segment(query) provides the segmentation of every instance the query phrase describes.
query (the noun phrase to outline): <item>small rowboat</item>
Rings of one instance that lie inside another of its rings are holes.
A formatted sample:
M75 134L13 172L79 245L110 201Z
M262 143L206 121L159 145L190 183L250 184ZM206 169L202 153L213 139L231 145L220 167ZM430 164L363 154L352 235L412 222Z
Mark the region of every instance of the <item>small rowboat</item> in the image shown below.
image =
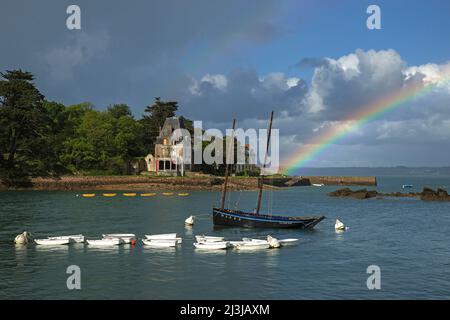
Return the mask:
M166 192L162 193L164 196L171 196L175 193L171 192Z
M54 240L69 240L69 242L84 243L85 241L85 236L81 234L77 235L59 236L47 237L47 239Z
M123 196L128 197L134 197L138 194L134 193L123 193Z
M34 239L35 243L39 245L65 245L69 244L70 240L68 239Z
M135 240L136 238L135 234L104 234L102 235L103 239L119 239L123 240L123 243L128 244Z
M189 196L189 193L178 193L178 196L184 196L182 197L186 196Z
M88 198L95 197L96 194L95 193L93 194L82 194L83 197Z
M170 233L166 234L161 234L149 235L145 235L146 239L149 240L162 240L173 239L177 239L177 233ZM180 237L179 239L181 239Z
M239 250L251 250L264 249L268 249L270 246L269 242L265 240L251 239L251 241L245 240L241 243L235 245L235 248Z
M293 238L289 238L287 239L279 239L278 241L281 245L282 246L297 245L299 240L300 239Z
M217 242L196 242L192 245L194 245L196 249L205 250L220 250L227 249L229 246L229 242L223 241L219 241Z
M239 250L251 250L262 249L266 249L270 248L270 244L267 240L257 239L246 238L242 238L242 242L235 245L235 248Z
M154 193L146 193L144 194L139 195L142 197L148 197L155 196L158 194Z
M199 235L195 236L197 242L202 243L209 242L207 243L216 242L222 242L224 239L224 237L207 236L203 235Z
M120 238L113 238L109 239L91 240L87 240L87 244L93 246L113 246L117 245L124 244L124 241Z
M106 197L114 197L118 195L115 193L104 193L103 196Z
M164 240L154 240L142 239L143 244L147 246L154 247L177 247L175 246L179 243L177 239L171 239L173 240L168 239Z

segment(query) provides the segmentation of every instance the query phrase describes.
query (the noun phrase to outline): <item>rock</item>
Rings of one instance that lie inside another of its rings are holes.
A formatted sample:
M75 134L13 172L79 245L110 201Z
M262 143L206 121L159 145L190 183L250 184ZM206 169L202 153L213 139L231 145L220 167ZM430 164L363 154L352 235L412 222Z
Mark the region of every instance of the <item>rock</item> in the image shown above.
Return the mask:
M330 192L328 195L332 197L351 197L357 199L366 199L376 197L378 196L378 192L374 190L369 191L365 189L356 190L354 191L348 188L342 188L344 189L339 189L333 192Z
M447 191L442 188L438 188L435 192L432 188L424 187L423 190L420 195L420 199L424 201L450 201L450 196Z

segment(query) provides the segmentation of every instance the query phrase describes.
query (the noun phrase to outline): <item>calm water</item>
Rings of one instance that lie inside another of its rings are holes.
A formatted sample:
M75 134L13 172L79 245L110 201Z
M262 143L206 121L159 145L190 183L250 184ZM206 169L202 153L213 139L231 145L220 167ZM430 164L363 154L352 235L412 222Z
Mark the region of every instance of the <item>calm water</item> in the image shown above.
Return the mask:
M328 217L313 231L250 230L237 228L214 230L208 214L219 199L219 194L214 192L191 192L189 197L111 198L86 198L76 197L77 192L0 192L0 299L232 299L349 299L450 298L450 203L426 202L410 199L357 200L328 198L325 194L337 187L297 187L267 194L264 201L267 208L273 195L273 212L288 214L324 214ZM37 236L82 233L91 238L100 238L102 233L135 233L140 238L145 234L178 232L184 239L181 247L169 250L145 248L139 243L134 247L123 246L106 249L96 249L81 245L74 245L48 248L32 245L17 248L13 243L14 236L24 230L31 231ZM263 237L269 233L278 237L300 237L299 246L253 252L240 252L232 250L211 253L195 251L192 245L193 235L202 233L236 239L243 237ZM379 178L378 191L398 191L406 183L418 186L450 186L450 178L387 178ZM66 286L66 267L73 264L80 265L82 290L69 291ZM366 268L373 264L381 267L381 291L368 290ZM231 206L238 202L240 207L253 210L256 197L254 192L232 193ZM341 235L334 232L334 220L338 216L351 228ZM200 215L196 224L192 229L185 229L183 220L192 214Z

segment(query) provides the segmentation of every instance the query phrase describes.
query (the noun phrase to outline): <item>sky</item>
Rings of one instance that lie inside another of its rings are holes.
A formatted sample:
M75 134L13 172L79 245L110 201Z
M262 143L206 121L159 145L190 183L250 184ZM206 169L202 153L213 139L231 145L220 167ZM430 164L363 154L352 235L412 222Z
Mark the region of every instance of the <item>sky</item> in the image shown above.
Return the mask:
M265 128L270 111L275 110L274 127L280 130L280 161L290 158L307 146L324 130L341 125L368 104L403 87L412 79L429 83L450 66L450 2L441 0L415 1L398 0L380 1L348 0L337 1L267 0L228 1L208 0L63 1L2 0L0 7L0 72L18 68L32 72L36 77L35 83L48 100L58 101L68 105L88 101L101 111L115 103L128 103L136 118L140 118L146 106L156 98L179 101L179 114L195 120L203 120L203 126L223 129L230 126L233 117L237 118L238 126L244 128ZM450 88L447 84L408 102L367 123L329 146L305 165L314 167L365 166L450 166ZM67 6L75 4L81 8L81 30L70 30L66 28ZM368 30L366 8L373 3L381 8L381 30Z

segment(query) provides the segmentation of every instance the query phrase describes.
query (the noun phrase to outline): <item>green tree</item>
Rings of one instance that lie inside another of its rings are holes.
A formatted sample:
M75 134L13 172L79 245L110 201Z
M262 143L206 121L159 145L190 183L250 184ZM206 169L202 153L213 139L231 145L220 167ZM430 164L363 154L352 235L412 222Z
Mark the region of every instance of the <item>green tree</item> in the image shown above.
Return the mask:
M107 108L107 112L113 117L117 119L119 119L123 117L127 117L132 118L132 113L130 107L126 104L115 104L113 105L112 105Z
M161 129L166 119L166 118L175 116L176 112L178 109L178 103L174 101L167 102L161 101L160 97L156 97L153 105L146 107L145 112L141 121L143 126L144 136L144 140L143 142L144 146L148 152L152 151L154 148L154 144L155 140L159 133L160 127Z
M3 80L0 80L0 173L2 180L6 180L10 181L16 178L47 174L50 169L48 163L42 161L46 156L45 144L48 133L48 119L46 111L43 105L44 97L35 86L33 82L34 77L31 73L20 70L14 70L0 73Z

